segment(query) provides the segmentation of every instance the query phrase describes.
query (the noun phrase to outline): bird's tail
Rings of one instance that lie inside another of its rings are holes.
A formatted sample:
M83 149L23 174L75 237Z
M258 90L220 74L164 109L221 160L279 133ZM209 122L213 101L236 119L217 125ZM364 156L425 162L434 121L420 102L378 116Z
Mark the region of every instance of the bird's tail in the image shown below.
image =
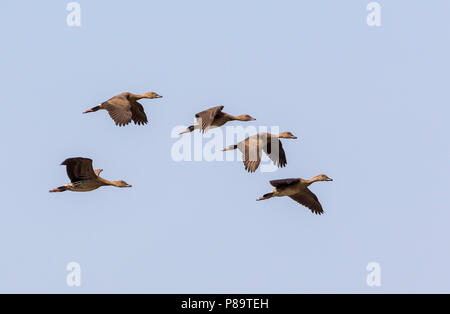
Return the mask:
M228 147L223 149L222 151L227 151L236 150L238 147L237 143L236 145L232 145Z
M195 129L195 127L193 126L188 127L185 131L184 131L179 134L180 135L193 132Z
M99 106L94 107L91 109L87 110L84 112L82 113L85 114L98 111L102 108L101 105L97 105Z
M67 187L65 186L61 186L63 187L59 187L49 191L50 193L63 192L67 191Z
M272 192L267 194L266 194L262 197L256 200L259 201L266 200L271 198L274 197L274 193Z

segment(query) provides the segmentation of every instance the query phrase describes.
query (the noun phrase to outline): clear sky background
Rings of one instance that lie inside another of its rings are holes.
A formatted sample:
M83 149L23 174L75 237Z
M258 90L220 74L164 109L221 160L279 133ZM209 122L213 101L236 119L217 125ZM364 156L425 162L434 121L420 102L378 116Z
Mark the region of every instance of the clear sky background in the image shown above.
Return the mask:
M2 124L1 129L0 292L119 293L143 292L179 293L450 292L449 131L450 1L382 0L382 28L369 27L366 22L368 0L330 1L81 1L82 27L69 28L66 24L66 1L20 1L4 0L0 2ZM175 162L171 159L172 127L190 124L195 113L220 103L231 114L250 114L258 120L245 125L275 125L300 137L298 141L285 141L289 167L273 173L246 174L240 162ZM94 168L103 168L105 179L125 179L133 189L104 188L90 193L48 194L49 189L68 183L64 167L58 166L65 158L80 156L94 158ZM153 90L164 96L163 100L142 100L151 122L148 126L117 128L104 111L84 116L80 113L123 91L141 93ZM288 198L257 202L256 198L271 190L270 180L291 177L309 178L323 172L336 181L314 184L311 188L319 197L327 215L317 216ZM371 262L381 263L383 287L371 288L366 285L366 265ZM66 266L71 261L82 265L82 287L70 289L66 283Z

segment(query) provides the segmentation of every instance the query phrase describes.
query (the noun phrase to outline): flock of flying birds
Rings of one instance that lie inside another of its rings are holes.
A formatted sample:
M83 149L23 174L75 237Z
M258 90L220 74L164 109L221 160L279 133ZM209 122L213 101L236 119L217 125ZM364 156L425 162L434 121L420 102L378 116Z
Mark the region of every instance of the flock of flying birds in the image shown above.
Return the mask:
M280 139L298 139L291 132L286 132L279 134L260 133L250 137L239 143L222 150L226 151L239 149L243 155L243 161L246 170L251 173L255 173L261 162L261 157L263 152L280 168L285 167L287 163L286 155ZM133 187L124 181L109 181L99 176L103 169L93 170L93 160L86 158L69 158L62 163L66 168L70 183L52 190L49 192L62 192L66 191L83 192L93 191L103 186L113 186L121 188L128 188ZM106 110L117 126L125 126L133 122L137 125L146 125L148 121L144 108L138 101L142 99L155 99L163 97L154 92L138 95L126 92L118 95L95 107L84 112L85 114L102 110ZM299 178L270 181L270 185L276 188L256 201L266 200L275 197L282 197L287 196L308 208L315 214L322 215L324 211L316 195L310 191L309 187L312 183L320 181L334 181L325 175L321 174L309 180ZM254 121L255 119L248 115L233 116L223 112L224 106L218 106L199 113L195 115L196 123L180 134L188 133L198 130L205 132L213 128L220 127L231 121Z

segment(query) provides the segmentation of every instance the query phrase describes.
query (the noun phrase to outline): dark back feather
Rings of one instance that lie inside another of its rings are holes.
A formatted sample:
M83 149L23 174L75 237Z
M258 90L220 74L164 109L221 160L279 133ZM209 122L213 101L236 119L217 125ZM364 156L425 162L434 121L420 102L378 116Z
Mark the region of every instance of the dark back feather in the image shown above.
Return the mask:
M300 179L296 178L292 178L290 179L286 179L270 181L270 184L275 187L278 188L285 186L288 186L300 182Z
M195 116L197 120L201 120L201 129L203 132L207 130L210 126L211 127L215 119L219 117L222 113L222 111L224 108L224 106L217 106L196 114Z
M72 183L96 178L97 177L93 169L93 164L92 166L93 161L91 159L78 157L79 158L70 158L64 161L62 165L66 166L67 174L70 179Z

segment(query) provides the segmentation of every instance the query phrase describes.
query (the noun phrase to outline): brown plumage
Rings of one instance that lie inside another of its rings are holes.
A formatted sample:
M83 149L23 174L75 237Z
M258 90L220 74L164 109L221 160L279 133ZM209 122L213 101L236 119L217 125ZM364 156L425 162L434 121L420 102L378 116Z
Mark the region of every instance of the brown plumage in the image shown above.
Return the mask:
M314 214L321 215L324 213L322 206L319 201L317 197L314 193L310 191L309 187L312 183L322 181L334 181L327 176L322 174L315 177L310 180L305 180L300 178L279 180L271 181L270 184L276 188L272 192L265 195L257 200L258 201L266 200L275 197L282 197L287 196L306 207L310 209Z
M257 120L248 115L233 116L223 112L224 106L217 106L201 112L195 115L196 121L195 125L191 126L180 134L190 133L197 129L201 129L202 134L212 128L220 127L231 121L252 121Z
M148 119L143 107L138 101L138 100L146 98L149 99L161 98L163 97L153 92L151 92L141 95L137 95L127 92L125 92L116 96L97 106L84 112L84 114L101 110L107 110L111 118L113 119L117 126L125 126L132 122L133 120L136 125L144 125L148 123Z
M224 149L223 151L226 151L238 149L242 152L244 165L246 170L251 173L256 172L261 162L262 152L266 153L276 166L282 168L287 165L287 158L280 139L296 139L298 138L288 131L277 135L266 133L262 133L252 136L237 144Z
M90 159L84 158L71 158L64 161L62 165L66 166L67 174L71 181L71 183L61 187L52 190L49 192L63 192L67 190L77 192L86 192L95 190L103 186L113 186L123 188L132 186L123 181L109 181L104 179L99 176L103 170L99 169L94 171L92 164L94 162Z

